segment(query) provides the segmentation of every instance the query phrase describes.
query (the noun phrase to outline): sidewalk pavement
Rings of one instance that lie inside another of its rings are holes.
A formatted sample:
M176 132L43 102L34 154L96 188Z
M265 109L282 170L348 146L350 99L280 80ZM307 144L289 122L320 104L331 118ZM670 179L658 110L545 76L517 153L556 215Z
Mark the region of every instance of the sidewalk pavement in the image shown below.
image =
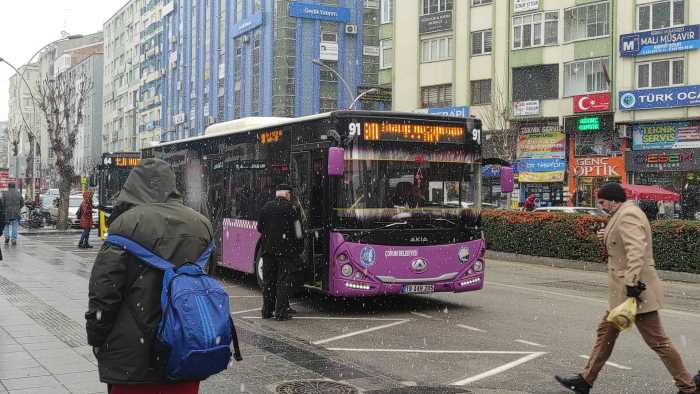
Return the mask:
M71 253L48 246L23 248L21 237L17 247L3 247L4 259L0 264L0 394L14 393L105 393L107 387L99 382L96 361L86 341L83 316L86 309L88 282L91 266ZM297 339L282 336L264 327L261 322L250 323L236 319L244 360L240 362L233 362L228 370L202 382L200 393L273 393L278 384L285 382L297 382L309 379L339 382L357 387L363 392L378 394L392 392L403 387L398 381L340 359L333 353Z

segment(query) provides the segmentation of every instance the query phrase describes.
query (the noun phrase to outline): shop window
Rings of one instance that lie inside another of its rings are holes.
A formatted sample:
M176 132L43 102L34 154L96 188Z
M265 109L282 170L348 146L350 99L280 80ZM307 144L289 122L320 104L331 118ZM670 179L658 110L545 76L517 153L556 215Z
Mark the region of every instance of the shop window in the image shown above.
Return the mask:
M483 105L491 103L491 79L481 80L471 81L471 105Z
M446 84L444 85L439 85L423 87L421 89L421 108L440 107L447 107L452 106L452 84Z
M393 0L381 0L381 6L380 10L381 18L380 17L382 25L383 24L392 22L393 4Z
M421 40L422 56L422 61L423 63L447 60L452 58L452 48L453 38L448 36Z
M471 55L479 55L490 54L492 51L492 30L492 29L474 32L471 33L472 47Z
M637 63L637 88L641 89L682 85L684 80L684 59L668 59L666 60L643 62Z
M542 46L543 45L553 45L558 43L558 12L545 12L541 13L536 13L513 17L512 22L512 33L513 49L519 49Z
M685 20L684 15L684 0L667 0L637 6L637 31L661 29L684 24Z
M513 101L521 101L551 99L558 99L559 77L558 64L553 65L542 65L517 68L513 68L512 73L512 97Z
M602 58L579 61L564 64L564 96L568 97L581 94L609 91L608 83L605 77L604 68L608 67L608 58Z
M564 40L568 42L577 40L597 38L609 35L609 2L580 6L564 10Z
M426 15L436 13L447 11L451 11L453 8L453 0L422 0L422 15Z

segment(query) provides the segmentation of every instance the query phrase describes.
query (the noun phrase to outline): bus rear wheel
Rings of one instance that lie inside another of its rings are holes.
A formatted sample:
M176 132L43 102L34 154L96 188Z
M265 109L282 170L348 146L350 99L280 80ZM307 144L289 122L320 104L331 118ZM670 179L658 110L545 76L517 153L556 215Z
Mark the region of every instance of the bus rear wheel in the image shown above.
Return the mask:
M262 255L258 252L257 254L256 252L256 261L254 265L255 274L257 283L261 291L264 287L263 276L263 259Z

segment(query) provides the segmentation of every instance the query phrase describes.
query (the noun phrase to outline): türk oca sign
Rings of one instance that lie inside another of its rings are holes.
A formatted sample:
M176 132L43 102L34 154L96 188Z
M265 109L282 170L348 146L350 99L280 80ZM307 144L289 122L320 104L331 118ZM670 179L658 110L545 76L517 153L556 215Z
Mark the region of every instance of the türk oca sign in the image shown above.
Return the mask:
M646 109L679 107L696 106L700 105L700 85L685 86L627 91L619 91L619 110L624 111Z

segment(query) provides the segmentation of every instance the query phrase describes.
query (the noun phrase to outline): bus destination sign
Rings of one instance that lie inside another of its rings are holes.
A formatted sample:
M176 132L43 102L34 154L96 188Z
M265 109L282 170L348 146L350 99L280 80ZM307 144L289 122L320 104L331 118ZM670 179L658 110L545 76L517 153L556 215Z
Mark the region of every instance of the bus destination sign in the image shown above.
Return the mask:
M116 156L114 157L108 158L112 160L105 159L106 164L112 164L107 161L111 161L117 167L133 167L137 166L140 162L140 157Z
M258 134L259 142L262 144L266 144L279 142L282 137L282 130L274 130L270 131L265 131L261 132Z
M394 123L384 122L363 122L363 129L364 140L369 141L388 141L411 142L436 143L451 143L460 144L465 142L464 135L465 132L464 127L429 124Z

